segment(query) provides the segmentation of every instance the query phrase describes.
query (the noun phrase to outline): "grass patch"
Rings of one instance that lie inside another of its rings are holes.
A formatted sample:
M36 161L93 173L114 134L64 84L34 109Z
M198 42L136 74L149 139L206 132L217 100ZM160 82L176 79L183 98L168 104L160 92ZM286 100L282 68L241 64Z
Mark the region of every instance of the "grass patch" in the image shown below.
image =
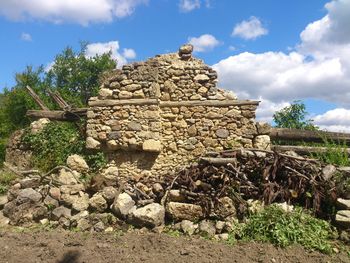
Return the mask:
M11 183L18 177L13 173L0 170L0 195L5 194L8 190L11 185Z
M298 244L308 249L317 250L324 253L332 253L332 241L334 238L334 230L327 221L316 218L305 212L301 208L297 208L292 212L285 212L277 206L272 205L267 207L262 211L251 216L246 223L236 227L231 234L230 240L239 239L246 241L257 240L255 241L269 242L275 245L282 247Z

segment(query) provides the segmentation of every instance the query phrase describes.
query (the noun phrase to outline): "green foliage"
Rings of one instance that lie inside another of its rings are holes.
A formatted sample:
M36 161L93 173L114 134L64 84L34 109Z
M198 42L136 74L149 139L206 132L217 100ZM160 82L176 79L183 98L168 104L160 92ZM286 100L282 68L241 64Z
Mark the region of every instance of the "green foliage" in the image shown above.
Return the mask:
M342 166L348 166L350 165L350 161L348 157L348 153L347 151L348 147L345 141L343 142L336 142L332 140L325 138L323 138L323 143L319 146L327 148L325 152L311 153L310 153L312 157L318 159L323 162L327 164L330 164Z
M7 191L12 182L17 178L15 174L13 173L8 172L0 170L0 195L3 194L5 194Z
M296 100L289 106L285 107L279 111L278 111L273 115L273 119L276 125L276 127L283 128L299 129L308 130L315 130L319 129L313 124L313 120L309 119L306 119L307 111L306 113L305 105L303 102Z
M111 58L111 54L109 53L92 57L87 57L86 52L86 46L82 45L80 52L76 52L71 48L67 47L63 52L56 56L52 67L47 74L47 80L50 84L50 86L55 87L67 102L77 106L81 106L86 105L89 98L96 95L98 90L100 74L104 71L114 69L116 66L116 62Z
M73 123L59 122L52 122L45 126L42 132L35 134L31 134L28 129L23 136L22 141L29 146L33 153L32 158L33 164L40 169L44 171L48 171L59 165L64 165L68 156L74 154L78 154L84 156L93 172L103 167L106 163L105 156L101 153L94 154L88 153L85 149L85 141L79 132L78 128Z
M318 219L305 212L301 208L297 208L292 212L285 212L277 206L271 205L260 212L251 216L246 223L233 234L245 240L255 240L272 243L279 246L284 247L295 244L299 244L308 249L313 249L318 250L324 253L330 253L332 250L331 241L334 236L334 231L328 222L320 219Z
M48 95L48 89L57 90L67 102L76 107L86 105L89 97L96 95L99 85L99 80L101 73L116 68L116 63L111 57L111 53L90 57L86 56L86 45L82 45L81 49L77 52L67 46L61 53L57 55L50 70L46 72L43 66L36 68L28 65L23 72L16 73L15 77L16 83L11 89L6 89L0 95L0 163L4 162L5 148L6 140L13 131L26 127L31 122L25 115L28 109L38 109L37 105L29 95L25 89L27 85L32 88L50 109L57 109L57 106Z

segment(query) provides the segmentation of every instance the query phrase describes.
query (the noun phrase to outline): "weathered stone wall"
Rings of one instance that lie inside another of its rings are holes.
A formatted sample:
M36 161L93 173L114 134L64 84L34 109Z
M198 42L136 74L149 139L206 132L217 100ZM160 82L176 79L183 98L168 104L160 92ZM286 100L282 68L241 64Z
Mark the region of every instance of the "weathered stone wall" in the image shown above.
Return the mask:
M255 122L255 112L258 102L250 101L238 101L234 94L216 87L217 73L211 68L198 59L191 57L192 46L186 45L181 47L178 54L167 54L155 57L143 62L124 66L121 70L117 70L109 74L101 88L98 97L90 98L87 125L87 148L105 151L109 153L110 159L115 161L120 169L120 174L139 176L145 174L160 175L173 170L177 167L184 165L195 159L207 151L217 151L233 147L254 147L254 141L259 142L258 146L263 146Z

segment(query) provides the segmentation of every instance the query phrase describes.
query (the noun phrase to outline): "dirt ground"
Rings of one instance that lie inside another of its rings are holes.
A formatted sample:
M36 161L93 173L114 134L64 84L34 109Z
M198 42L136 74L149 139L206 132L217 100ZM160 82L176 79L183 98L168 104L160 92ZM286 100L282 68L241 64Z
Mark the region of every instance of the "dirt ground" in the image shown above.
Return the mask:
M97 234L54 230L50 231L34 230L22 232L7 229L0 231L0 262L21 263L53 262L57 263L110 262L130 262L135 263L140 262L144 263L151 262L174 262L178 263L185 262L201 263L218 262L259 262L263 263L268 262L275 263L279 262L308 263L335 262L339 263L350 262L350 258L344 253L328 256L315 252L309 252L300 247L293 247L285 249L277 248L269 244L252 243L241 243L234 246L214 241L209 241L204 239L184 237L174 237L167 234L159 234L150 232L142 233L135 231L124 233L109 233Z

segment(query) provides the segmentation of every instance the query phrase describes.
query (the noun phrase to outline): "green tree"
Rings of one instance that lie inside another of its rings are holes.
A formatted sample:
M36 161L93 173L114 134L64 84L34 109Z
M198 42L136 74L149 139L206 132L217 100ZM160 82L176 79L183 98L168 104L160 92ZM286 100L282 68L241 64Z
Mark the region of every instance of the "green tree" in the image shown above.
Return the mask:
M282 109L278 111L273 115L273 119L276 125L276 127L281 128L301 129L306 130L316 130L319 128L313 124L313 120L311 119L306 119L307 113L304 103L298 100L296 100L289 106L285 107Z
M48 90L57 90L67 102L77 107L86 106L89 97L96 95L98 91L100 75L104 72L116 68L116 61L112 59L111 53L89 57L86 55L86 45L82 45L80 51L76 52L70 47L65 48L61 53L57 55L50 70L45 71L43 66L36 68L31 66L27 66L24 71L15 74L15 85L9 89L5 89L0 95L0 166L4 158L5 147L7 139L13 131L27 126L31 122L25 115L28 109L38 109L37 105L29 95L25 89L27 85L33 89L50 109L56 109L57 107L48 94Z
M116 68L116 62L111 57L111 53L107 53L102 55L96 55L93 57L88 57L86 53L86 45L82 45L80 52L75 52L72 48L68 47L61 53L57 55L50 70L48 72L46 76L46 82L57 90L67 102L76 106L82 106L86 105L90 97L97 95L99 84L99 79L102 72Z

